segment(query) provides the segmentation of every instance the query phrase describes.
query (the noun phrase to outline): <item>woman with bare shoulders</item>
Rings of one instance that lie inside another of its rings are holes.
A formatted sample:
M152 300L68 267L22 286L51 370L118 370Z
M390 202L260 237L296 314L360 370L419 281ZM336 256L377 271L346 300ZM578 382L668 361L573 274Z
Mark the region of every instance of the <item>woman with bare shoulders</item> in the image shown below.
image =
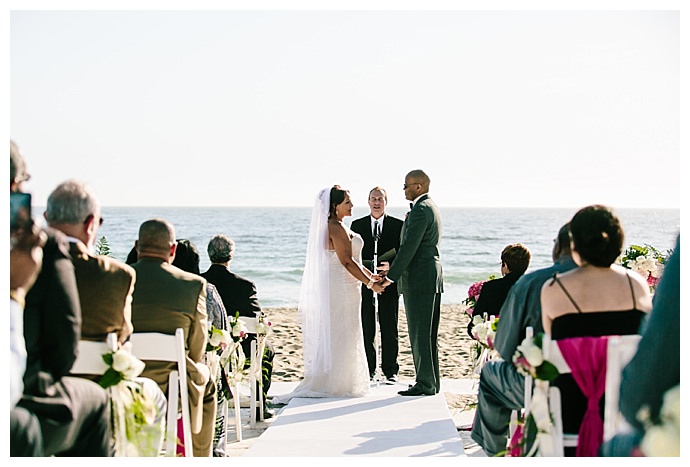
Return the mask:
M642 276L614 263L622 251L624 239L623 229L618 218L609 207L593 204L579 210L570 222L570 232L572 256L579 268L555 276L544 284L541 294L543 328L554 339L585 335L632 334L637 333L641 319L652 307L649 288Z
M303 343L304 378L292 393L273 397L273 404L284 404L294 397L360 397L369 391L369 375L363 340L360 309L362 282L370 288L381 278L363 267L361 262L362 238L344 225L342 221L344 217L352 215L352 202L348 191L336 185L320 191L312 213L304 272L300 294L299 311L301 319Z
M593 341L581 339L603 336L638 334L643 319L652 307L649 288L643 276L614 263L622 251L624 236L619 219L607 206L593 205L579 210L569 223L572 258L579 267L561 274L556 274L544 284L541 291L542 321L544 330L554 341L566 343L564 358L576 364L592 359L601 359L601 352L594 353ZM576 381L573 372L560 375L551 383L560 389L563 402L561 410L563 433L578 433L582 429L593 429L588 426L584 427L585 415L596 401L596 397L589 398L581 388L586 378ZM592 446L585 443L577 448L565 447L565 457L588 454ZM588 425L593 417L588 417Z

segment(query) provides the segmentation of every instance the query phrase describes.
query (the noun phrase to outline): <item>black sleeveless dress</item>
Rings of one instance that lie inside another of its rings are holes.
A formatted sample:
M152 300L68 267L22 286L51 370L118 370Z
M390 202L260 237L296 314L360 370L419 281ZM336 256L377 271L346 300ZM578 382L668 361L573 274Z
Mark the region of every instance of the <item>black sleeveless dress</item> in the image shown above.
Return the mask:
M573 298L554 273L553 279L561 288L578 312L558 316L552 321L551 336L552 340L557 340L574 337L591 337L639 334L640 326L646 314L635 308L636 302L633 286L629 275L627 275L630 287L633 305L631 309L622 311L607 311L583 313ZM563 432L567 434L577 434L587 408L587 399L582 393L571 374L562 374L551 383L560 389L562 404ZM565 448L565 456L575 456L575 448ZM600 402L600 413L603 419L604 411L604 396Z

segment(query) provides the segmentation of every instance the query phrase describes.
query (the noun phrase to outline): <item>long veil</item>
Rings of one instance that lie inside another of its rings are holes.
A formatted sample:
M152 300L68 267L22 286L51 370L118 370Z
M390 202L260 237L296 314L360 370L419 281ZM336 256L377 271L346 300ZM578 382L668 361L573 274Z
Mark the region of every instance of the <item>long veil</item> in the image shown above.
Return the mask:
M329 291L328 226L328 219L330 200L330 188L325 188L320 191L313 207L308 239L306 257L298 308L301 320L303 344L304 376L307 380L314 374L325 374L329 372L331 367L331 343Z

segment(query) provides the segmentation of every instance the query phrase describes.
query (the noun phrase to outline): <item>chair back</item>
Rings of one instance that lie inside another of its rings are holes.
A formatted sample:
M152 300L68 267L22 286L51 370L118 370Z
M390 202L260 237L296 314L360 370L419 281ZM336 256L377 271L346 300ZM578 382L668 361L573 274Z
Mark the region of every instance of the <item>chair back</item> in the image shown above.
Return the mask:
M106 337L106 341L98 341L80 340L77 345L77 356L70 371L71 374L80 375L103 375L109 367L104 361L102 357L105 354L117 350L118 346L117 341L117 337L115 333L109 333Z
M605 376L603 430L603 441L607 440L627 426L619 412L618 405L621 375L624 367L630 360L635 352L641 336L634 333L634 335L623 335L601 336L606 338L605 361ZM555 432L557 439L554 443L555 451L547 455L563 456L565 447L577 447L580 440L579 434L571 434L563 433L562 406L561 393L557 387L551 387L549 393L549 406L554 420ZM560 374L571 373L571 369L565 359L557 341L552 340L545 334L543 342L543 352L544 358L556 366ZM588 339L586 338L570 338L574 339ZM580 450L578 446L578 454Z
M604 443L612 438L615 434L628 431L631 427L622 416L619 410L619 400L621 379L623 369L630 361L637 350L641 336L639 335L626 335L622 336L613 336L608 340L607 355L606 380L604 415Z
M186 457L192 457L191 427L188 388L187 383L186 354L184 332L182 328L177 328L174 335L152 332L135 332L129 337L132 345L132 353L143 361L154 361L175 362L177 366L176 370L171 371L169 375L168 392L168 410L166 426L166 456L176 456L175 435L177 434L178 396L181 402L183 437Z

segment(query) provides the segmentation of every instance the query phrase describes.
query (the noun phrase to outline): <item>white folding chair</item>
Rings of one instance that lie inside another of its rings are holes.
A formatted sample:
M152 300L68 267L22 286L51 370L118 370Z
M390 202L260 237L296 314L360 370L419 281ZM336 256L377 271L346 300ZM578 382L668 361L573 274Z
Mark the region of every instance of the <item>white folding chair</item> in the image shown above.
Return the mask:
M99 341L79 340L77 347L77 356L70 372L76 375L102 375L109 367L103 360L102 355L118 349L117 338L116 333L109 333L106 337L106 341Z
M180 411L182 420L185 457L193 457L189 400L187 381L186 356L184 333L183 328L177 328L174 335L152 332L136 332L131 335L132 353L143 361L155 361L176 362L178 368L169 373L167 398L168 402L166 428L166 456L175 456L176 448L178 409L178 395L181 402Z
M70 372L74 375L103 375L109 368L102 357L104 354L118 350L118 344L117 335L111 332L107 334L106 341L99 341L79 340L77 347L77 356ZM116 456L127 452L126 445L127 441L126 432L126 427L124 423L113 422L113 435L115 442ZM114 420L124 421L124 408L120 405L112 405L112 398L111 401L111 408L118 407L119 414ZM112 394L110 387L107 391Z
M618 407L621 375L624 367L632 358L641 339L641 335L623 335L621 336L609 336L607 340L605 401L604 406L604 442L609 439L618 432L626 430L628 426L620 414ZM549 390L549 406L554 422L554 451L550 453L540 453L543 455L564 456L564 447L576 447L578 443L578 434L563 434L562 417L561 413L562 403L559 388L551 386ZM556 366L560 374L565 374L571 372L560 351L557 343L551 340L545 334L543 342L543 350L544 358Z
M630 426L621 415L619 409L619 400L621 379L623 369L630 361L637 350L641 336L639 335L626 335L622 336L616 336L609 338L607 348L606 384L605 395L604 418L604 442L610 440L615 434L627 432L631 430Z
M263 397L263 391L257 391L257 383L261 384L262 366L262 360L265 345L259 346L257 340L252 340L250 348L250 363L249 376L248 380L250 397L249 403L250 411L250 426L254 429L257 419L257 401L259 409L259 420L264 421L263 408L264 404ZM244 317L239 317L240 322L242 322L248 333L256 335L259 316L254 318Z

